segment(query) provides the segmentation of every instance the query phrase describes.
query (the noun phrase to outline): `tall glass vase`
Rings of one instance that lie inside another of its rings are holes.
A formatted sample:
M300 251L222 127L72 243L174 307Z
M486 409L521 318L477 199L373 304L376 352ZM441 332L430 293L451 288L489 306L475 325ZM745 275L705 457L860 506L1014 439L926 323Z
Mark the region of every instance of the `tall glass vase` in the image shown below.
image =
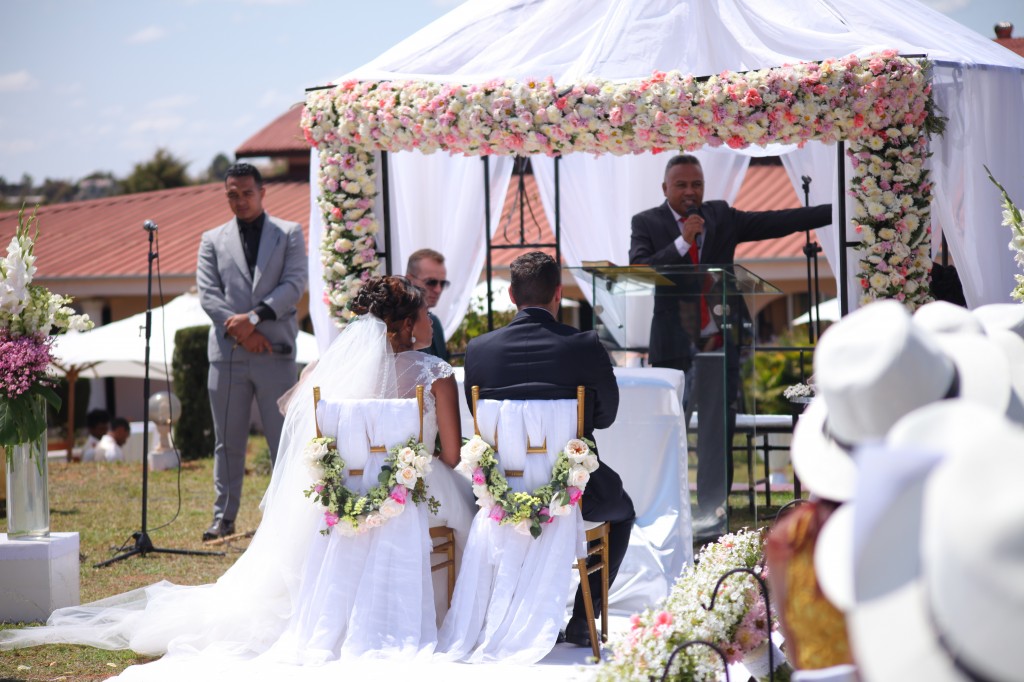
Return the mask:
M35 440L21 443L7 448L6 465L6 501L8 534L8 538L21 538L44 537L49 536L49 510L47 477L47 435L45 431ZM45 410L45 402L40 399L38 403L38 409Z

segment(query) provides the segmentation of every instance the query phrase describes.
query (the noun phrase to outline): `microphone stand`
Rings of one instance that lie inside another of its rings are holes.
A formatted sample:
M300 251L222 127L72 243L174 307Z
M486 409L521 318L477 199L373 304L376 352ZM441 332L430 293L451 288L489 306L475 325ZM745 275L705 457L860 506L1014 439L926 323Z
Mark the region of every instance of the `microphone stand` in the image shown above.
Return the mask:
M144 556L150 552L189 555L203 555L224 556L219 552L157 548L153 545L147 530L149 426L150 371L150 352L152 293L153 262L159 255L154 249L154 235L158 228L155 222L148 220L144 222L143 229L147 231L149 245L147 283L147 307L145 321L145 370L144 375L142 481L142 504L141 529L133 533L134 545L129 549L107 560L93 565L97 568L106 566L135 555Z
M819 293L819 277L817 255L823 250L817 242L812 242L810 238L810 230L804 232L805 236L805 244L803 252L807 260L807 283L810 306L809 311L810 324L808 326L809 344L814 346L820 329ZM802 186L804 193L805 207L809 207L809 187L812 180L809 176L801 176ZM813 282L812 279L812 262L813 264Z

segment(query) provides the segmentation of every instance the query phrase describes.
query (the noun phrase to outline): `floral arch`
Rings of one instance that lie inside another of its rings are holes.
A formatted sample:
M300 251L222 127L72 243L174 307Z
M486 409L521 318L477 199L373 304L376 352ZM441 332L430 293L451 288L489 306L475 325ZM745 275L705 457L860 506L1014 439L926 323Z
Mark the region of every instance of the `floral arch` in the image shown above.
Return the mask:
M597 79L565 86L547 80L496 80L466 85L420 81L350 81L309 93L302 119L304 134L320 155L319 200L325 233L320 248L326 286L325 296L335 323L342 327L350 315L345 306L362 282L380 271L376 240L374 151L412 151L475 155L562 155L574 152L617 155L726 146L737 149L755 145L845 141L853 170L847 189L853 200L852 228L860 237L858 272L862 304L881 297L901 300L912 310L929 300L931 183L924 167L929 133L941 131L940 120L934 115L927 64L889 51L862 57L852 56L748 72L726 72L704 79L669 71L622 83Z

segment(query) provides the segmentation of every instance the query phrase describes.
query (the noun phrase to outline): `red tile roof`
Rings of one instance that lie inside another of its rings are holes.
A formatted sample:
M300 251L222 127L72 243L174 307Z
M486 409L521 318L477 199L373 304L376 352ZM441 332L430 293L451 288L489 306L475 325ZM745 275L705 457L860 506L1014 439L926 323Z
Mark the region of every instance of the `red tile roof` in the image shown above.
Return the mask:
M310 148L303 135L300 126L300 121L303 108L303 104L296 104L272 122L244 142L235 152L237 158L266 156L271 157L308 157Z
M230 218L220 182L196 186L47 206L39 209L41 237L36 249L39 280L44 283L93 278L146 278L146 234L141 228L144 221L153 219L160 227L158 234L160 275L193 279L200 234ZM752 210L791 208L799 204L782 166L751 166L735 203L738 208ZM268 213L303 224L308 230L309 190L306 182L268 182L265 204ZM803 237L802 233L785 238L741 245L737 253L737 261L802 257ZM527 202L524 223L527 243L553 243L554 237L542 207L533 175L524 177ZM520 218L517 193L518 179L514 177L505 200L495 244L519 243ZM6 245L15 231L17 211L0 212L0 245ZM523 250L501 249L493 252L493 265L506 267Z
M201 185L41 207L38 212L40 235L36 248L37 279L45 281L86 278L145 278L147 271L147 236L141 225L148 219L158 223L159 266L162 276L184 275L194 277L199 242L202 232L217 226L231 218L220 182ZM273 215L306 224L308 220L309 195L308 182L268 182L264 207ZM5 247L15 232L17 221L17 211L0 212L0 243Z
M1023 57L1024 57L1024 38L1014 37L1009 38L998 38L994 39L995 42Z

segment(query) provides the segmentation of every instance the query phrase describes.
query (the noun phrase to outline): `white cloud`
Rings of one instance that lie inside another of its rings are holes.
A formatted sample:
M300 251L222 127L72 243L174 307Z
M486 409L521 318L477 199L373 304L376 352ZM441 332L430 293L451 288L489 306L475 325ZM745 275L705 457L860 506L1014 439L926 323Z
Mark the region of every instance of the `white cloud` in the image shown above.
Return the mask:
M0 140L0 152L6 155L12 155L21 154L34 151L37 147L36 142L30 139L14 139L10 140Z
M302 100L299 96L294 93L287 93L272 89L264 92L260 97L258 101L258 107L279 110L281 110L277 113L282 113L292 104Z
M177 109L189 106L196 101L195 95L178 94L165 97L149 102L147 106L151 109Z
M0 74L0 92L12 92L28 90L36 88L37 82L26 69L16 72L5 74Z
M185 118L178 116L166 116L164 117L145 117L134 122L129 128L129 133L140 133L153 132L164 133L174 131L180 128L185 122Z
M150 26L140 30L127 38L126 42L130 44L145 44L154 42L160 40L166 35L166 31L162 27L156 26Z
M972 0L922 0L922 3L939 12L947 13L962 9L967 7L971 4Z

